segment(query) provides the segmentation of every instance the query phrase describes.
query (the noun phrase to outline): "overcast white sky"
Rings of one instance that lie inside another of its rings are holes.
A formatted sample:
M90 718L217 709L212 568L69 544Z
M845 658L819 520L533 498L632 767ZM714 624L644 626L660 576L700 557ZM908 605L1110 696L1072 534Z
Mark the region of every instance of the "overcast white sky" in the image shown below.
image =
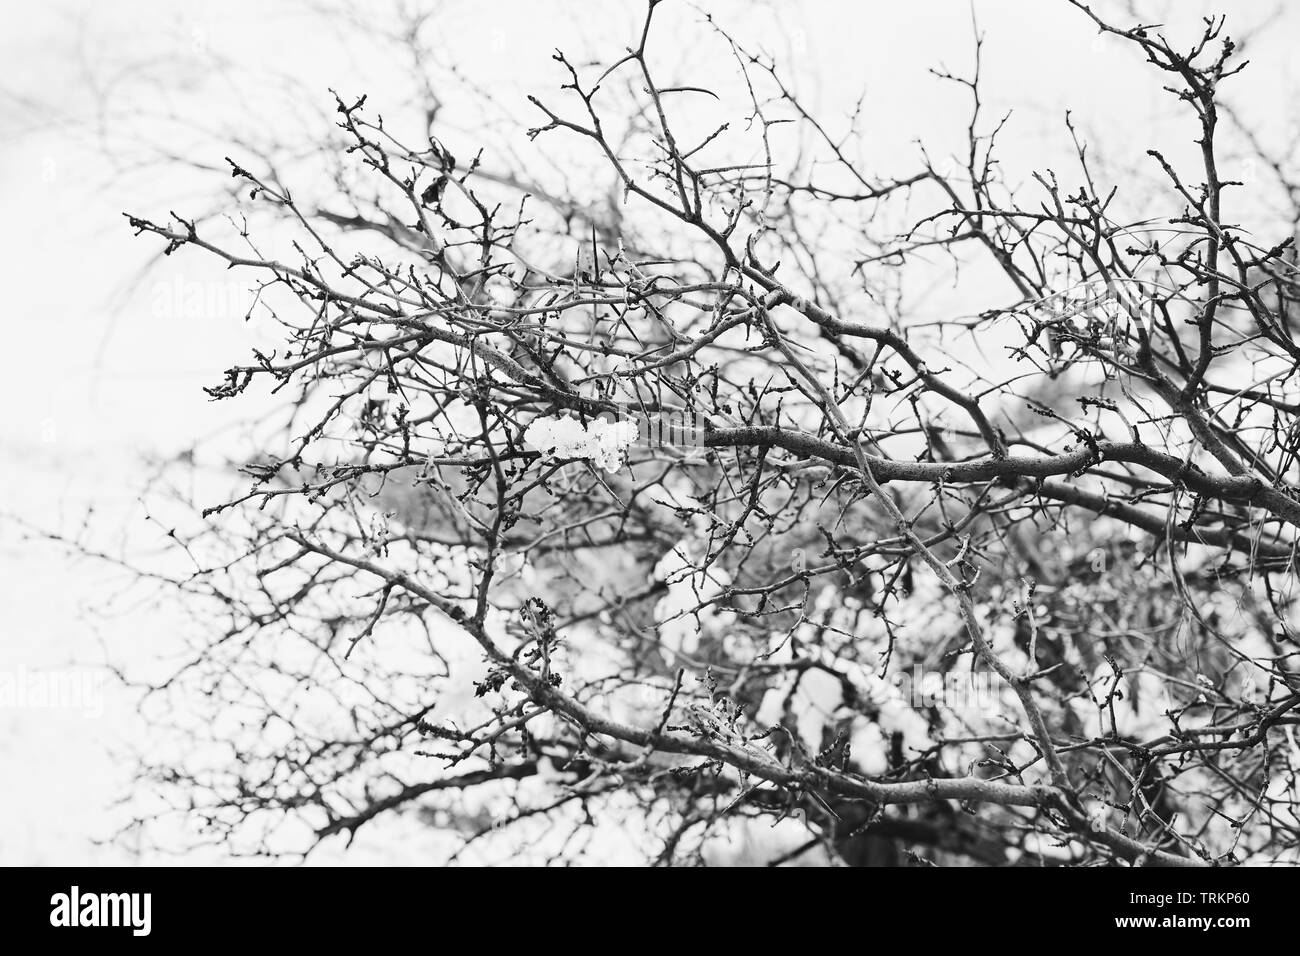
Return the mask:
M305 5L228 0L205 4L142 0L34 4L0 0L6 26L0 39L0 202L6 362L0 377L0 511L67 532L89 504L97 508L99 541L112 545L126 524L148 541L136 499L147 473L142 456L173 452L226 427L243 408L211 404L201 390L256 343L259 330L245 325L230 279L193 256L166 260L142 275L157 245L132 239L121 212L161 217L198 199L188 177L160 170L116 172L103 156L98 117L104 104L129 105L150 76L162 84L168 104L216 132L249 123L297 123L282 101L259 98L259 78L273 72L295 78L316 107L329 104L327 88L370 94L372 104L409 94L401 67ZM967 68L971 53L971 6L964 0L846 2L781 3L769 11L738 3L704 4L744 40L792 52L792 74L828 117L844 116L862 92L880 171L907 172L918 137L941 151L956 143L966 116L960 95L927 74L929 67ZM1069 107L1100 153L1118 170L1141 168L1148 145L1187 150L1191 132L1131 50L1097 39L1082 15L1062 0L976 0L974 11L987 37L985 56L989 116L1015 108L1003 151L1029 168L1065 162L1068 146L1061 115ZM101 714L70 709L0 706L0 863L78 863L128 860L129 847L90 845L112 827L110 803L126 782L127 764L108 749L145 741L126 694L104 681ZM99 628L82 612L114 587L112 574L85 561L74 564L52 547L25 542L11 520L0 520L0 674L51 670L95 679L102 633L141 656L166 648L179 621L144 607ZM478 81L515 100L525 89L555 90L558 80L550 52L629 43L641 4L521 2L449 5L444 51ZM1278 144L1295 134L1297 117L1277 110L1296 102L1295 48L1300 34L1292 11L1254 39L1253 68L1234 84L1238 104ZM1230 3L1179 2L1176 23L1186 28L1200 12L1225 11L1238 29L1260 23L1280 4L1235 0ZM177 138L174 149L192 158L221 163L220 136ZM392 859L388 839L362 838L360 860ZM685 3L670 2L682 25L698 18ZM156 99L139 103L142 117L162 104ZM424 849L416 839L405 851L417 860Z

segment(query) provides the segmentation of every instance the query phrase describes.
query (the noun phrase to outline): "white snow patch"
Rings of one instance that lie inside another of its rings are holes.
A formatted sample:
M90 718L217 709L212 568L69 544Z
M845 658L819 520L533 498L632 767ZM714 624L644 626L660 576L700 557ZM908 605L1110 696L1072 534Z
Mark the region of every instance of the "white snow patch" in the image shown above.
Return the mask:
M623 466L628 449L639 435L636 422L626 421L609 422L603 419L595 419L585 425L575 418L563 416L554 418L539 417L533 420L525 431L524 438L527 445L545 456L566 459L587 459L607 472L616 472Z

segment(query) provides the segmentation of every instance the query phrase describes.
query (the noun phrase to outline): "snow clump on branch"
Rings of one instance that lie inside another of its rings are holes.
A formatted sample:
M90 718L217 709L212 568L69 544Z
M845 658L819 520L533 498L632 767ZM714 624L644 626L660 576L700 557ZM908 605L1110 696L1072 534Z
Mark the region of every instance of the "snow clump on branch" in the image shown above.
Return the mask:
M568 416L553 418L538 417L531 422L525 432L524 439L528 447L541 452L543 456L564 459L587 459L609 473L617 472L622 466L628 449L638 436L638 428L635 422L625 420L612 422L596 418L586 425L576 419Z

